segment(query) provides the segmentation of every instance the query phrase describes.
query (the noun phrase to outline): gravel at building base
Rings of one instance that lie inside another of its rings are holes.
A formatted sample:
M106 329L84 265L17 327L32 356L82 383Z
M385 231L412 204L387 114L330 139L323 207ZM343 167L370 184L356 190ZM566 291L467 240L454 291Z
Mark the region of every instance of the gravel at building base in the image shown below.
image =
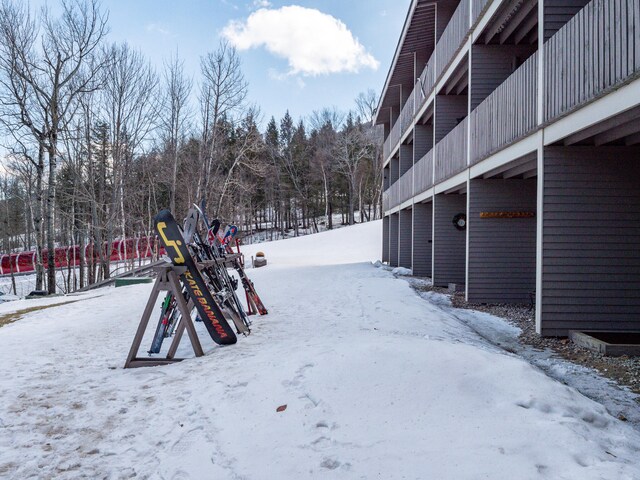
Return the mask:
M608 357L574 344L567 338L555 337L542 337L535 332L535 311L530 304L477 304L466 302L462 292L452 294L445 288L435 287L424 281L411 282L414 288L423 291L431 291L447 295L454 307L484 312L504 319L509 323L523 330L519 337L519 342L524 345L528 345L540 350L549 349L565 359L582 366L595 369L603 376L616 381L619 385L628 387L633 393L640 394L640 357Z

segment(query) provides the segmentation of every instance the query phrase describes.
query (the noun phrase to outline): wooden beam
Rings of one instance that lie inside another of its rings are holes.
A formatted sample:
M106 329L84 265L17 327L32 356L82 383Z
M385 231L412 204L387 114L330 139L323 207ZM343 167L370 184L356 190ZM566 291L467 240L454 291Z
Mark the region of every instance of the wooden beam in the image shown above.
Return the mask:
M519 44L522 40L524 38L534 29L538 32L536 27L538 22L538 17L537 12L533 12L535 13L529 17L522 25L518 33L514 37L514 44Z
M451 77L448 83L448 87L446 90L446 94L449 94L457 85L464 76L468 74L468 68L461 68L460 71L455 76Z
M537 0L531 0L522 6L522 7L509 22L505 29L500 33L499 42L500 44L504 44L507 39L513 34L521 23L526 20L531 11L537 6ZM537 15L533 16L537 19ZM528 32L531 27L526 31Z
M524 164L510 169L505 171L502 176L504 180L505 179L512 178L524 174L533 170L537 170L537 160L532 160Z
M485 179L492 178L502 174L507 171L532 162L532 161L536 160L536 154L532 153L524 156L509 163L498 167L483 174L482 178Z
M619 115L612 117L573 134L567 137L563 140L563 145L568 146L583 141L591 137L606 131L616 125L619 125L640 118L640 108L635 108L624 112Z
M599 134L594 137L594 145L597 146L603 145L620 139L627 136L640 132L640 122L637 120L632 120L630 121L615 127L605 132Z
M513 12L517 10L518 5L523 3L523 0L521 0L514 2L516 4L509 8L505 8L501 13L500 17L496 18L492 24L491 28L485 36L485 44L487 44L500 32L502 27L507 23ZM505 2L508 7L513 2Z

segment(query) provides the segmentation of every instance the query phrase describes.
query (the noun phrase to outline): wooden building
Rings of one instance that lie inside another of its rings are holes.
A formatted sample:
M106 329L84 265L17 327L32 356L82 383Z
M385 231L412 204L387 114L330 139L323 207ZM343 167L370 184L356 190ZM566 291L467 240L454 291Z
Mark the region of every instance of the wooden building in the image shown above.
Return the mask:
M463 285L469 302L526 303L535 298L537 333L548 336L566 336L569 330L610 331L640 331L640 0L413 0L380 98L375 122L384 126L383 260L432 278L435 285Z

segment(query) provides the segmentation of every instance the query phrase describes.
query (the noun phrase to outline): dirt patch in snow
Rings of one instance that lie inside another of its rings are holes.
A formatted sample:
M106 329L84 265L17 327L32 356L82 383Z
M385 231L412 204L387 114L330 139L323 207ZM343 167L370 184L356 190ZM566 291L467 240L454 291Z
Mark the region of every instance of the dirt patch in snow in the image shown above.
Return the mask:
M20 319L25 315L33 312L38 311L69 304L77 302L81 300L73 300L54 304L36 306L25 308L17 311L2 315L0 315L0 327L7 325L16 321Z
M508 304L477 304L466 302L463 293L452 294L445 288L435 287L431 285L414 285L414 288L424 291L432 291L443 294L448 295L454 307L484 312L504 319L509 323L520 328L522 332L519 337L519 342L541 350L550 349L563 358L579 365L595 369L602 375L628 388L635 393L640 394L640 357L634 356L608 357L574 344L568 338L554 337L542 337L535 332L535 310L531 305L525 304L514 305Z

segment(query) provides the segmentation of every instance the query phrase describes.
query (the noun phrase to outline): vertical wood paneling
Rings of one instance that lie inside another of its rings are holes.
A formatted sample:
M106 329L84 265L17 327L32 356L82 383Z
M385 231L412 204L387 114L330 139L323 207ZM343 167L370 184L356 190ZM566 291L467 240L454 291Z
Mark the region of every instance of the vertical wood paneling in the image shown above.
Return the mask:
M393 208L397 206L401 203L400 198L400 186L401 184L399 180L391 186L388 191L388 195L389 209Z
M583 8L587 4L589 0L544 0L544 40L546 41L557 32Z
M470 25L469 24L470 18L469 16L470 0L461 0L451 19L447 25L440 39L436 45L435 51L436 57L436 79L442 74L460 48L469 32Z
M416 93L416 89L414 88L402 109L400 119L401 124L401 128L400 135L402 136L408 129L412 127L415 111L415 103L414 101Z
M398 267L398 258L399 250L398 252L399 240L399 214L395 213L390 215L389 230L389 265L394 267Z
M548 94L545 103L545 121L551 121L571 111L621 84L640 72L640 31L637 14L640 7L640 0L594 0L576 14L575 10L580 4L575 5L573 9L565 10L565 15L569 16L573 10L574 16L545 43L545 90ZM545 2L545 17L551 32L553 23Z
M414 194L417 195L424 192L424 191L433 186L433 148L414 165Z
M640 176L640 149L629 147L546 147L544 153L544 173L542 297L542 335L566 335L569 329L619 331L640 329L640 191L637 180Z
M475 163L534 130L537 126L537 66L538 56L536 52L499 86L470 114L471 120L470 130L471 138L471 164Z
M514 179L470 180L468 225L469 231L469 263L467 288L469 301L489 303L529 303L530 293L535 290L536 274L536 218L507 219L491 218L480 218L481 212L535 212L537 204L537 188L535 179L526 180Z
M432 213L432 202L424 203L414 204L413 211L413 260L412 267L414 276L420 276L431 277L432 271L432 226L433 222Z
M435 84L435 54L432 54L428 62L420 76L416 86L416 92L415 96L416 102L416 110L419 110L425 103L432 91Z
M522 60L531 56L535 51L535 46L529 45L473 45L471 59L471 77L473 80L470 87L470 102L472 111L514 72L514 64L517 58L523 64Z
M412 210L408 209L404 209L399 212L399 252L398 265L407 268L411 268L412 264L412 241L413 237L412 230Z
M472 24L474 24L479 18L482 12L483 12L490 2L490 0L472 0Z
M466 118L456 126L449 134L436 144L434 151L435 171L435 176L434 180L436 184L451 177L456 174L464 170L467 166L467 126L468 118Z
M398 204L407 201L413 197L413 170L410 170L403 175L398 183Z
M466 246L466 231L456 229L453 224L453 218L457 213L466 213L466 195L451 194L451 195L440 194L435 196L433 205L434 211L434 241L433 245L434 253L433 257L434 267L433 281L435 285L445 286L449 283L465 284Z

